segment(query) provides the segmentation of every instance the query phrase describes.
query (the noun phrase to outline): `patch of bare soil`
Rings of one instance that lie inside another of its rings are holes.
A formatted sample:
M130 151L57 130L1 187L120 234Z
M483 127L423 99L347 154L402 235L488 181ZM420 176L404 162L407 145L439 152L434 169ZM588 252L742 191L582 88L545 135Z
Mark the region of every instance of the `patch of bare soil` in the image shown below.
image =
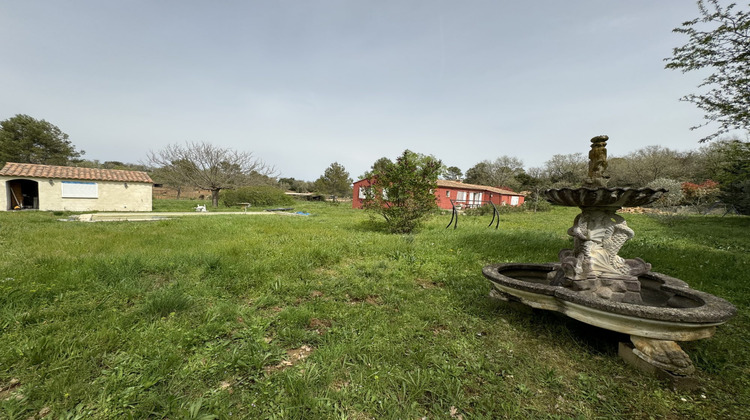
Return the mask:
M285 369L294 365L308 357L314 349L306 345L300 347L295 349L290 349L286 351L286 359L281 361L279 364L272 366L267 366L264 368L265 372L270 373L276 372Z
M13 378L6 384L0 385L0 400L9 400L13 398L19 399L23 399L23 396L14 392L21 386L19 379Z
M346 297L349 301L348 303L351 305L359 304L364 302L365 303L373 305L381 305L382 303L380 297L377 295L369 295L365 298L351 297L347 294Z
M445 285L442 283L437 283L431 280L419 278L416 281L417 285L424 289L428 289L441 288Z
M315 330L319 335L323 335L332 324L331 320L312 318L309 323L309 328Z

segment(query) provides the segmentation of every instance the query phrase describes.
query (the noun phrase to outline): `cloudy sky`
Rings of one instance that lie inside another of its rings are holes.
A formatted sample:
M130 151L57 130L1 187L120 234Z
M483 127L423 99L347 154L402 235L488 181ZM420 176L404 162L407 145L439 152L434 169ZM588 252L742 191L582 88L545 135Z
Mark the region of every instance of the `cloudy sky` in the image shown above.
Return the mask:
M251 152L277 168L282 176L314 181L333 161L343 164L355 179L380 157L394 158L406 149L433 155L465 171L479 161L505 155L521 158L527 168L541 165L553 155L587 151L591 136L609 134L609 155L622 155L653 143L678 150L694 149L711 128L689 131L689 127L703 121L699 109L677 99L696 90L701 75L664 70L664 58L687 39L670 31L698 15L695 2L687 0L644 0L520 1L498 0L262 0L230 1L72 0L0 1L0 120L24 113L59 126L88 159L144 162L147 152L177 142L200 141Z

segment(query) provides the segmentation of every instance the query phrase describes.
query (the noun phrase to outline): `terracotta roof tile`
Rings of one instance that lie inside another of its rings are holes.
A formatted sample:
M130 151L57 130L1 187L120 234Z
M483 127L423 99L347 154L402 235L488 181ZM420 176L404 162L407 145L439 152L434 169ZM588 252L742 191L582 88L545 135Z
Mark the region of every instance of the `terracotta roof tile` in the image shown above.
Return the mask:
M154 183L146 172L138 171L116 170L72 167L18 163L8 162L0 171L0 176L26 177L68 179L95 180L110 181Z

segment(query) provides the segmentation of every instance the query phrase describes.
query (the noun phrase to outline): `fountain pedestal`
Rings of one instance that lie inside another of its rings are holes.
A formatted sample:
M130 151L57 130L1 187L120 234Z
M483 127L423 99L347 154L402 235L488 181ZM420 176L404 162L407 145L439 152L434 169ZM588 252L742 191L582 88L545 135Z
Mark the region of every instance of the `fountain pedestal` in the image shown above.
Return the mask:
M574 224L567 233L574 238L574 249L562 249L558 255L560 263L556 270L551 274L551 284L563 286L607 300L637 304L641 303L639 275L649 272L652 266L639 258L633 259L624 259L618 255L619 250L625 242L634 236L633 230L628 227L624 219L615 212L621 207L582 207L582 213L575 218Z

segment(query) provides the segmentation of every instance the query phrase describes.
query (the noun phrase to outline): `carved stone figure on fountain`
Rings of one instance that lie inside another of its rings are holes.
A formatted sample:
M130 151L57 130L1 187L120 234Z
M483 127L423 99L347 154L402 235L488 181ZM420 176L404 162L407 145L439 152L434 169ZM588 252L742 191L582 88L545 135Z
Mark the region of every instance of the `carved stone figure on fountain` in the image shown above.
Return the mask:
M607 185L608 179L604 174L608 166L606 144L609 136L601 135L591 139L591 149L589 152L589 162L588 177L584 184L587 187L604 187Z

